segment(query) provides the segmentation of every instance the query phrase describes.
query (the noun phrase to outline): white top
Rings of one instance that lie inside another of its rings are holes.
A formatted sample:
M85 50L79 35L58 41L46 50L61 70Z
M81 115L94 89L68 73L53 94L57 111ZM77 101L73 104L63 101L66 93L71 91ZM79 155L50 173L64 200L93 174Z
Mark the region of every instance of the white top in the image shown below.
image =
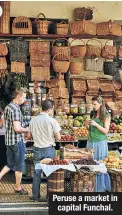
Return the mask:
M43 112L37 116L32 119L29 126L30 130L31 133L34 141L34 146L39 148L43 148L53 146L55 145L55 134L59 132L60 132L61 129L58 123L54 118L50 117L47 113Z
M5 135L5 130L4 123L0 128L0 135ZM1 118L4 119L4 115L2 115Z

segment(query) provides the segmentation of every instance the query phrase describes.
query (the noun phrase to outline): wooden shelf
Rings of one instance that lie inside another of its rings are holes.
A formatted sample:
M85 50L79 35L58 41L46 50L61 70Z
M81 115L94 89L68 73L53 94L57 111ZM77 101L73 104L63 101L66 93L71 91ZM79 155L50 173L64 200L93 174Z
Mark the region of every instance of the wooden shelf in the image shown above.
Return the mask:
M115 40L119 38L120 37L112 35L100 36L96 35L94 36L85 34L83 35L70 35L72 34L65 35L49 34L39 35L35 34L27 35L23 34L25 35L11 34L0 34L0 38L14 38L19 37L28 38L32 39L30 38L35 38L50 39L65 38L69 38L84 39L96 38L101 39L108 39Z

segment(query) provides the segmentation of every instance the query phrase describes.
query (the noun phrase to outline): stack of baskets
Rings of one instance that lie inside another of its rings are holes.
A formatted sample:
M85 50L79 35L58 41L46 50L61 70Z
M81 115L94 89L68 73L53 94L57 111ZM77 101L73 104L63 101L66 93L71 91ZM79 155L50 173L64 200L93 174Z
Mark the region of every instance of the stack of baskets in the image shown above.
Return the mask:
M37 80L38 81L46 81L50 80L50 48L50 42L48 41L36 40L34 41L30 41L29 46L30 59L31 73L31 81Z
M21 39L14 39L16 40L11 40L10 43L10 54L11 68L11 72L18 73L25 73L25 66L27 62L28 48L28 42L25 41Z
M6 43L0 43L0 70L1 72L0 73L3 73L3 70L4 72L7 68L7 62L5 57L8 53L8 49Z
M72 96L75 97L85 97L86 91L87 87L86 89L87 85L86 87L86 79L84 78L73 78L71 79L72 87Z

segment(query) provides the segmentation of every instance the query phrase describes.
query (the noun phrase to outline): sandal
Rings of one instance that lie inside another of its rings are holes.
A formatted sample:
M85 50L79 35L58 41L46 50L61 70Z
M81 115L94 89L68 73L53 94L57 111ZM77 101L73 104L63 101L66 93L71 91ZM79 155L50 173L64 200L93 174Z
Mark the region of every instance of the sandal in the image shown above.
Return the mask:
M23 189L19 189L21 190L15 190L15 193L21 195L28 195L28 192Z

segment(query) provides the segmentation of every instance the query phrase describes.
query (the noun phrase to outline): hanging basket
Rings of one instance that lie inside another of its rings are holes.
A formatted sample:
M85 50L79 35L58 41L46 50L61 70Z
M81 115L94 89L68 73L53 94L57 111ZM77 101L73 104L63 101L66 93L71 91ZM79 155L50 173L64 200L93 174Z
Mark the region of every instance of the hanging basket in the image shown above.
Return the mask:
M85 56L86 52L86 46L84 41L82 40L78 40L82 43L84 44L82 45L74 45L70 47L71 51L71 55L74 57L82 57L83 58ZM75 41L79 39L75 39L71 41L73 42L70 43L70 45Z
M102 44L99 40L95 39L90 39L92 40L88 40L88 41L86 45L86 55L87 57L91 57L95 58L96 57L100 57L101 54ZM89 41L97 41L100 45L100 47L96 45L91 45L87 44L90 42Z
M35 22L37 29L37 34L41 34L39 35L44 34L48 34L48 30L49 24L53 23L51 21L47 21L47 20L44 14L43 13L39 13L37 16L36 20L35 18ZM43 20L39 20L40 15L42 15L44 19Z
M78 61L72 62L71 60L69 70L71 74L78 75L80 75L82 73L83 69L83 63L81 59L78 59Z
M102 57L106 59L112 59L116 58L117 54L117 51L115 42L113 40L114 45L113 46L109 45L107 45L108 41L109 41L111 40L107 40L104 47L103 48L101 54Z
M58 23L56 24L57 32L58 35L67 35L68 33L69 24L65 24L67 23L63 21L60 23Z
M65 60L66 61L61 61L55 60L55 57L58 55L55 55L52 60L52 63L54 71L58 73L66 73L68 71L70 64L70 58L69 60L68 56L64 55L67 57L67 61Z
M45 54L49 54L50 52L50 41L36 40L32 41L30 41L29 44L29 53L36 53Z
M88 20L92 20L93 16L93 12L92 9L83 7L81 8L75 8L73 12L73 16L75 20L84 20L82 19Z
M0 56L6 56L8 53L8 49L6 43L0 43Z
M56 60L63 61L67 60L67 57L70 58L70 44L67 39L63 38L57 38L59 39L54 40L52 44L52 55L53 57L56 56L55 59ZM54 43L59 40L63 40L67 42L69 44L66 46L54 46Z

